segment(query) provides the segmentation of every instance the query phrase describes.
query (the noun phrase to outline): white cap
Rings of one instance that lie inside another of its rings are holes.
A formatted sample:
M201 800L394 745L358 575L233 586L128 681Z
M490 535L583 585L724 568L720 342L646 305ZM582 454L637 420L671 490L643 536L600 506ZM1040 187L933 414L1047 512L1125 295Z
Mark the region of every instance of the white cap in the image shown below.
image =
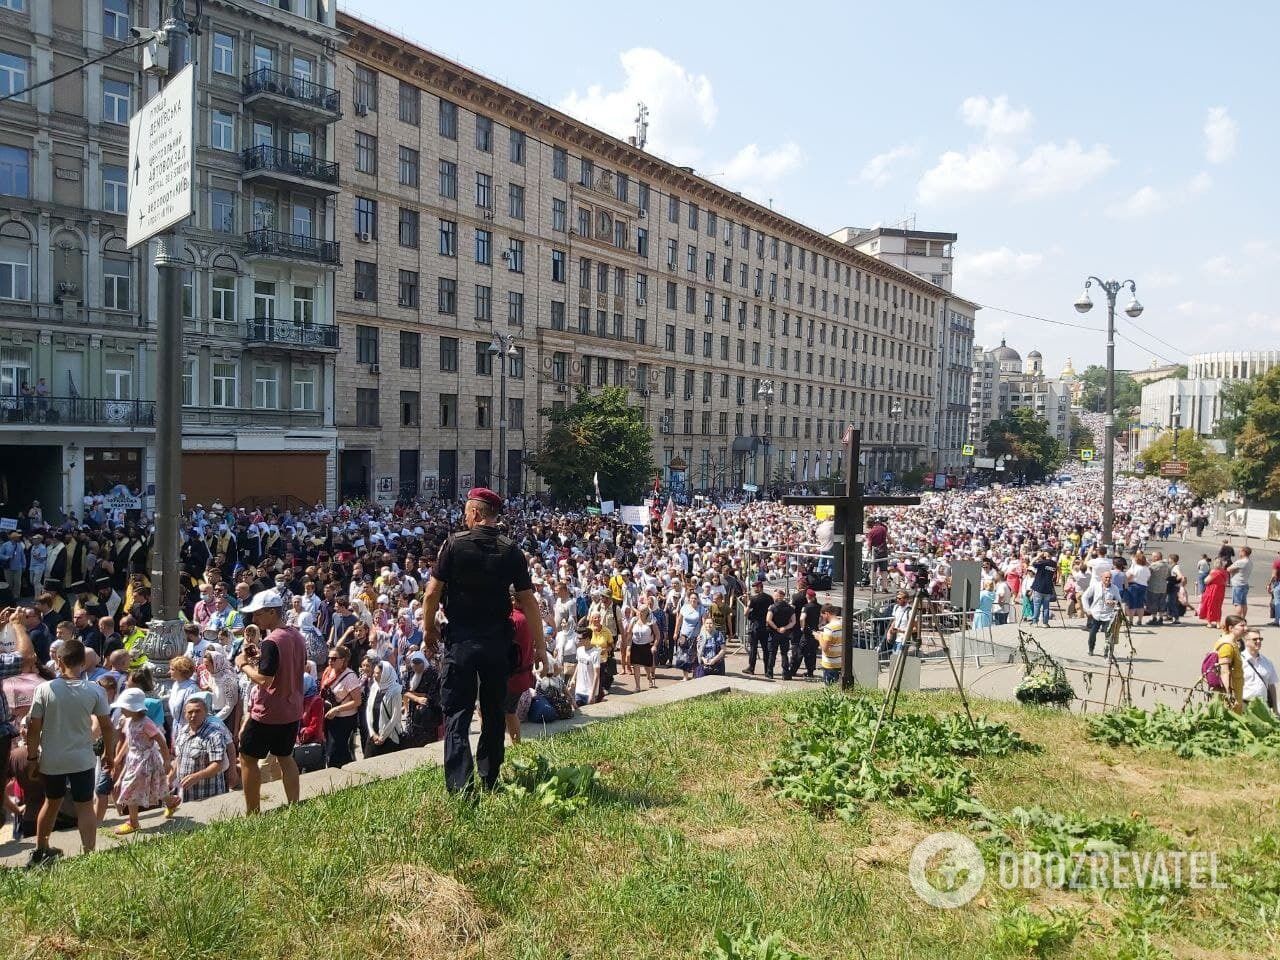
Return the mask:
M248 604L241 608L240 613L253 613L263 609L274 608L279 609L283 607L282 598L275 590L265 590L256 593Z

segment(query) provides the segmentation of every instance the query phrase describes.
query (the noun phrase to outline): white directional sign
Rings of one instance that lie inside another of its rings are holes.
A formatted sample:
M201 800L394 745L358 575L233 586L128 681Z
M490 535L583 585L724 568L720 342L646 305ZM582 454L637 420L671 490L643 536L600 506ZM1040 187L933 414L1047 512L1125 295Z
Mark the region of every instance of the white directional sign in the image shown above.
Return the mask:
M189 64L158 93L130 118L128 184L128 216L127 245L131 248L187 218L193 212L193 138L194 66Z

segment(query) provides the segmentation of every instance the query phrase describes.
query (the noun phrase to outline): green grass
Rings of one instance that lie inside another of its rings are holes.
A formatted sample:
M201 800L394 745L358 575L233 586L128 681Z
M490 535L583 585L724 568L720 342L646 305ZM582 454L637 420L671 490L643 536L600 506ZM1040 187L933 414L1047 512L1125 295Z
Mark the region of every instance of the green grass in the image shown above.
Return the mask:
M558 818L527 797L491 796L472 809L447 799L439 769L329 795L289 809L68 861L47 871L0 873L0 954L7 957L222 958L293 957L685 958L702 956L718 930L736 938L753 921L803 958L1010 958L1035 955L1044 922L1082 910L1089 916L1060 955L1098 960L1177 956L1231 957L1222 945L1249 944L1238 956L1263 956L1280 949L1280 763L1256 759L1188 760L1089 743L1078 717L999 703L978 705L993 719L1008 722L1043 751L971 760L974 796L993 811L1022 806L1097 817L1142 814L1163 846L1219 850L1241 878L1228 890L1152 896L1052 891L1001 892L989 882L975 901L958 910L935 910L914 897L905 868L915 842L934 829L968 830L965 821L923 822L904 812L875 805L850 822L819 818L773 796L761 781L761 766L789 735L783 716L808 694L772 698L718 697L638 713L520 748L522 754L544 753L553 765L593 763L601 783L584 810ZM903 696L902 711L954 710L959 703L947 696Z

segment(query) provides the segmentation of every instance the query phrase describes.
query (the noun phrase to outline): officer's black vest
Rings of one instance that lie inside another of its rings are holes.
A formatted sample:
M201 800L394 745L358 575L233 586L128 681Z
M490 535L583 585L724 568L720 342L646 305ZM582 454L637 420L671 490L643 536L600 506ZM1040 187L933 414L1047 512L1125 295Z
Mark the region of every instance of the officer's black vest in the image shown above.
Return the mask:
M513 540L504 534L492 535L478 529L450 535L450 566L443 599L452 634L456 637L459 630L493 630L503 627L509 620L511 609L510 593L512 564L511 553L517 549Z

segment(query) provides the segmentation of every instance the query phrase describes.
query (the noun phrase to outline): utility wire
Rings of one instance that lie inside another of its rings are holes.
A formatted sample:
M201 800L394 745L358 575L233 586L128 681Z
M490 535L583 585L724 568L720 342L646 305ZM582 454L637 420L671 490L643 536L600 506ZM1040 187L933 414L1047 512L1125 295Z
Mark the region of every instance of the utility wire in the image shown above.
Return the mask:
M1126 336L1117 330L1116 336L1155 357L1173 366L1180 365L1178 361L1173 360Z
M1103 329L1086 325L1042 317L1023 313L974 301L976 305L983 309L990 310L1041 322L1099 333L1106 333Z
M58 81L79 72L88 66L105 60L121 52L143 46L150 42L150 37L117 47L99 56L86 61L68 70L40 81L20 90L0 96L0 102L20 97L24 97L30 92L39 88Z
M1132 320L1126 317L1126 321L1140 333L1152 340L1178 353L1182 353L1182 349L1150 333L1142 327Z

